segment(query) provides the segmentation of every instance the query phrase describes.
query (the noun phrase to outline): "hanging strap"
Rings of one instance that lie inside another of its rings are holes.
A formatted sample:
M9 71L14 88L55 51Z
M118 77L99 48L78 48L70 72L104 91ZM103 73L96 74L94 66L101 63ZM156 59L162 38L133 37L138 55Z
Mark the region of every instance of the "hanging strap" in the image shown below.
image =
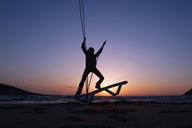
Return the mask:
M85 16L84 5L84 1L83 0L79 0L79 4L80 16L81 25L83 38L86 38L86 32L85 29L86 31L85 26ZM89 80L89 78L87 75L86 82L86 92L88 95L90 85L91 83L92 78L93 74L92 72ZM97 57L96 61L98 61L99 57Z
M88 90L90 86L92 80L93 72L92 72L90 77L88 85ZM99 55L96 59L96 63L98 61L99 57Z
M83 0L79 0L79 3L80 15L81 26L82 30L83 38L86 38L85 23L85 17L84 4Z
M79 4L80 16L81 26L83 38L86 38L85 24L85 16L84 5L84 1L83 0L79 0ZM87 75L86 82L86 93L88 93L89 89L89 79Z

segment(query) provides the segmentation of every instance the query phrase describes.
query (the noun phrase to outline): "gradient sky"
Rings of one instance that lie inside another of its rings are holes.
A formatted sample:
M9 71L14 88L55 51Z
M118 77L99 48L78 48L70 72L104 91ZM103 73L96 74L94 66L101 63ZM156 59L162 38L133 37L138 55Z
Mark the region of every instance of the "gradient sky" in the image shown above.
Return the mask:
M192 0L85 0L85 12L87 40L87 47L91 46L98 50L102 44L104 40L107 40L107 44L99 59L97 68L106 76L102 86L126 80L130 82L122 88L121 95L176 95L181 94L192 87ZM79 9L78 0L0 0L0 83L10 84L30 91L48 94L52 94L73 95L76 90L85 66L84 67L85 58L81 49L82 35L80 23ZM91 90L94 90L94 85L97 79L95 75L92 82Z

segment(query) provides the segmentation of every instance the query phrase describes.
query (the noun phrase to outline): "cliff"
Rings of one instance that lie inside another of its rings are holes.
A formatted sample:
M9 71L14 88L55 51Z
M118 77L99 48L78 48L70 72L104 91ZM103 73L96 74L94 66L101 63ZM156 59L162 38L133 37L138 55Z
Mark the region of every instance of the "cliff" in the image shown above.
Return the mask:
M20 89L9 85L1 84L0 85L0 95L42 95L40 94L34 93Z
M184 95L192 95L192 87L191 89L184 93Z

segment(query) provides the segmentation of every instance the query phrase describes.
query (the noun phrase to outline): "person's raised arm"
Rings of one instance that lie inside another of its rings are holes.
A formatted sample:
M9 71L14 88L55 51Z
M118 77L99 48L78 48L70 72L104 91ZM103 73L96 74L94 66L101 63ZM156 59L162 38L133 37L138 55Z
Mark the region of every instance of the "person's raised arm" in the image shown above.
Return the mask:
M85 37L82 43L81 47L84 53L86 53L87 49L86 51L86 39Z
M96 54L94 55L99 56L100 55L106 43L106 39L103 44Z

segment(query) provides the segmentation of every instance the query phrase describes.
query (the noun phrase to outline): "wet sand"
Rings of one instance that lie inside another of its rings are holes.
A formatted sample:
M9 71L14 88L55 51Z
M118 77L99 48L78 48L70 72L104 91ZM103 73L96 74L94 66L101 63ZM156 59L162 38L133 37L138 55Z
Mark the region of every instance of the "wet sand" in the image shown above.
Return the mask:
M0 127L3 128L78 128L76 127L85 128L192 128L192 103L94 103L86 106L75 104L0 104Z

